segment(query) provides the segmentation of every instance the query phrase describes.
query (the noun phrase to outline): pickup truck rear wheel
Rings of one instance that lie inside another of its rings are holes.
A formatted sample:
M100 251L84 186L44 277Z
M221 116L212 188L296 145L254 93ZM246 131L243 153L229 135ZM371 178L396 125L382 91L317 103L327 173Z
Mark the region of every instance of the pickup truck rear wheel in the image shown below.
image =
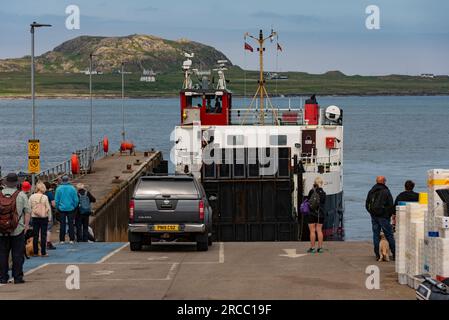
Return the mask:
M197 236L197 251L207 251L208 249L208 236L206 235L200 235L202 236Z
M130 242L130 247L131 251L141 251L142 249L142 242Z

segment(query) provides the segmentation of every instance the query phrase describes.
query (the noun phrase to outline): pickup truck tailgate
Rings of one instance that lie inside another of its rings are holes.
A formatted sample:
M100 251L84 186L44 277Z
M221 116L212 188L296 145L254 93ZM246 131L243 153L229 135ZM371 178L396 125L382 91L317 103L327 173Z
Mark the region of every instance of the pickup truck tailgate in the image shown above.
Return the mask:
M134 222L139 223L190 223L201 222L199 216L199 199L186 199L185 197L179 198L176 197L168 198L161 197L156 199L134 199Z
M142 178L136 188L134 195L134 223L193 223L200 222L199 211L199 207L201 196L199 191L192 177L154 177L150 178Z

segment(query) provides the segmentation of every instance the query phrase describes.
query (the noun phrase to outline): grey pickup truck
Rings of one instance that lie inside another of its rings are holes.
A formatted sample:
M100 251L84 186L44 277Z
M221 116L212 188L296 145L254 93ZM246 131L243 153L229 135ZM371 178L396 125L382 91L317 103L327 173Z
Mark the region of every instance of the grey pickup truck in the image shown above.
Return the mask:
M128 238L132 251L140 251L143 245L150 245L152 241L175 241L182 240L196 243L197 251L207 251L212 242L212 211L204 190L200 183L193 176L183 175L175 175L173 176L147 176L141 177L137 184L130 204L129 213Z

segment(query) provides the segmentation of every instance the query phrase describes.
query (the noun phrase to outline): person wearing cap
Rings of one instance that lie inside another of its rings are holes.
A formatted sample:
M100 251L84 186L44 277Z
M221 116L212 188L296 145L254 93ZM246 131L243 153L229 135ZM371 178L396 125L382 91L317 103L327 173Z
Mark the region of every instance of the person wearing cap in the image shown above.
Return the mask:
M31 185L28 181L24 181L21 185L21 191L22 191L29 197L30 195L32 186Z
M25 233L29 228L31 210L29 204L28 198L24 192L18 190L18 185L19 183L17 174L11 172L3 181L4 188L1 191L1 197L16 197L16 212L18 216L18 223L16 228L10 233L0 233L0 284L6 284L9 279L9 257L12 252L12 275L15 284L20 284L25 282L23 278L24 277L23 270L25 247Z
M56 209L60 214L60 244L65 244L66 228L66 223L68 223L68 229L70 244L73 244L75 239L74 223L74 219L75 211L77 210L79 202L78 194L74 186L70 183L68 175L62 177L62 183L57 187L55 195L55 201Z
M367 211L370 213L372 225L374 251L376 256L376 260L379 260L380 256L379 249L381 230L383 232L389 244L392 255L392 259L395 260L395 241L391 221L391 217L395 209L393 201L393 198L389 189L386 185L386 179L383 175L376 178L376 183L369 192L367 196L365 206Z

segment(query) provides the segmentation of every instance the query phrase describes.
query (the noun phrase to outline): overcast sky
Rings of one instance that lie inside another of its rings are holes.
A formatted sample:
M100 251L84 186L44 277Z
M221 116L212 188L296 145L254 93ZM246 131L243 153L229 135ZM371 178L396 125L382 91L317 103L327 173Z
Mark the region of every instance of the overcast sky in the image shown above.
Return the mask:
M279 41L284 51L278 55L278 69L282 71L289 70L322 73L331 70L340 70L347 74L417 74L424 73L449 74L449 1L445 0L301 0L206 0L184 1L166 0L162 1L136 0L69 0L2 0L0 8L0 58L17 57L30 54L29 25L32 21L54 24L54 28L36 31L37 54L50 50L62 42L80 35L93 35L114 36L134 34L150 34L170 39L186 38L214 46L228 56L232 62L246 68L255 69L258 64L256 53L243 52L243 34L248 31L256 36L261 27L267 34L273 26L279 33ZM81 30L69 30L65 29L66 7L71 4L78 5L81 12ZM369 5L377 5L380 9L380 30L368 30L365 26L366 15L365 8ZM276 69L276 55L275 44L267 43L267 69Z

